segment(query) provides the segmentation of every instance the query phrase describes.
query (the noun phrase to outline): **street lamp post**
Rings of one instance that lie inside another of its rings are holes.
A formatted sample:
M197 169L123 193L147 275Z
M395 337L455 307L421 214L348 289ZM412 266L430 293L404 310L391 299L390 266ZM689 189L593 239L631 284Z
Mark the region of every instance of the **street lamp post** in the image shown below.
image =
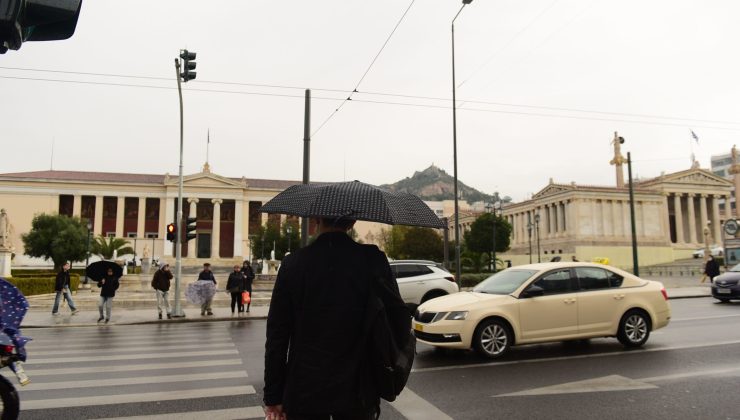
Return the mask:
M451 24L452 66L452 98L453 120L453 149L454 183L454 202L455 224L455 248L456 278L459 287L461 284L460 240L459 225L459 207L458 184L457 146L456 113L456 90L455 67L455 48L454 25L455 21L462 11L464 7L472 2L472 0L462 0L462 5L460 9L453 19Z
M491 254L491 271L495 273L495 222L494 207L492 203L486 203L484 207L487 214L490 214L492 217L493 223L492 221L493 226L492 230L493 236L492 242L493 246Z
M540 217L539 213L537 213L534 218L535 224L536 243L538 256L538 263L542 262L541 261L540 239L539 227Z
M529 257L529 262L531 265L532 261L532 232L534 225L531 219L531 215L528 211L527 213L527 219L528 217L527 226L528 235Z
M631 221L631 236L633 260L633 273L635 276L639 276L639 269L636 227L635 214L634 197L632 173L631 158L631 153L627 152L627 157L629 188L630 215ZM624 143L624 139L620 136L619 139L620 143Z

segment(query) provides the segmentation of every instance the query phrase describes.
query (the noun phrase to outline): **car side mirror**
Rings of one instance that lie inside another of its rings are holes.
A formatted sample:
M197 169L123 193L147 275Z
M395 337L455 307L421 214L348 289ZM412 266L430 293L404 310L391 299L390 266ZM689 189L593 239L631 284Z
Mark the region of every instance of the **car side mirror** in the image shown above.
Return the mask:
M536 285L530 285L522 294L523 297L530 297L543 296L544 294L544 290L543 288Z

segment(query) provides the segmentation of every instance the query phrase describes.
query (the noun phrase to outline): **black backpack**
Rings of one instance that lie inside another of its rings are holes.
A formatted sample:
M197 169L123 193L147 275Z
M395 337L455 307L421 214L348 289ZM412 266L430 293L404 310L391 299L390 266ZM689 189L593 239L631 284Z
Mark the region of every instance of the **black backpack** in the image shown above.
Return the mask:
M397 291L390 290L384 283L382 277L373 274L369 291L364 324L366 335L366 348L369 364L370 378L374 385L374 389L378 396L390 402L394 401L406 385L414 360L416 348L416 338L411 332L411 317L408 309L400 298ZM403 319L404 324L402 328L397 324L395 334L389 316L393 319ZM387 302L396 307L387 307L383 298Z

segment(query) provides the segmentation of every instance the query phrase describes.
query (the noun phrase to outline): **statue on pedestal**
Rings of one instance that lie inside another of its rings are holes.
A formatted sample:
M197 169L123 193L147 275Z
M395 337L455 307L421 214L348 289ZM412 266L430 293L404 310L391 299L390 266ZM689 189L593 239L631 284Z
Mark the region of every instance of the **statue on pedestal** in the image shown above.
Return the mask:
M149 248L147 244L146 243L143 249L142 258L149 258L150 254L150 252Z
M11 228L6 210L4 209L0 209L0 249L10 250L12 248L12 244L10 240L10 236Z

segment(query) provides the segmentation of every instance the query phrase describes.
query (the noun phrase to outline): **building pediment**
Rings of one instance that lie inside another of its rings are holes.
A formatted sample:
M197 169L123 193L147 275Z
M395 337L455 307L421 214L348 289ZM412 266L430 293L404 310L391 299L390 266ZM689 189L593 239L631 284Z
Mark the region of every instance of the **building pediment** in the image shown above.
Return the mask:
M214 188L237 188L242 189L247 187L246 179L236 180L211 173L202 173L188 175L183 177L183 185L187 187ZM165 176L165 186L178 186L179 181L177 176Z
M572 191L574 188L570 186L555 184L550 184L537 193L533 195L532 199L535 199L544 197L554 195L565 192Z
M641 183L644 186L655 186L669 184L673 184L709 187L732 187L734 183L703 169L697 168L666 175Z

